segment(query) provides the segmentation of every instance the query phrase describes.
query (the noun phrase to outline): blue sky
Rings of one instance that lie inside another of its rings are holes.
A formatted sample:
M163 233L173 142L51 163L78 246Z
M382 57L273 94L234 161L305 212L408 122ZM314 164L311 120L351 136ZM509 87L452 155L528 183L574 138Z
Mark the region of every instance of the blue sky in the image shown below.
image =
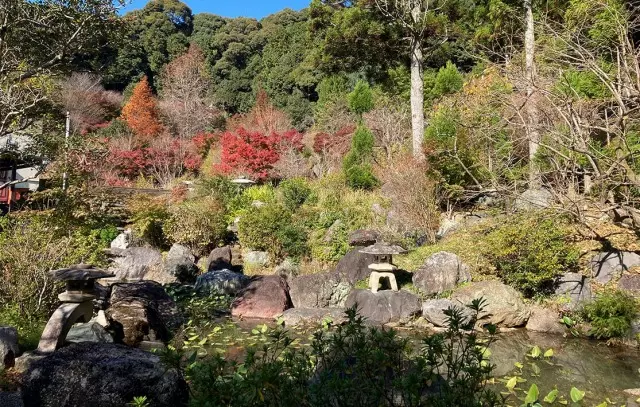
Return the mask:
M185 3L196 13L207 12L220 15L227 17L237 17L239 16L252 17L259 19L288 7L297 10L307 7L311 0L181 0ZM141 8L146 4L148 0L132 0L131 4L125 9L125 12Z

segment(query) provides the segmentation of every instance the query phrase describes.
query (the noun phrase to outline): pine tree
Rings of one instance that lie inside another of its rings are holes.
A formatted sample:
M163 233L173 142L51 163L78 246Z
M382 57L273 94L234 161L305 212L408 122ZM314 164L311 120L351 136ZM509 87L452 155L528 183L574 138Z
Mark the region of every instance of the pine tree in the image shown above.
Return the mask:
M138 84L134 88L132 96L122 110L121 118L136 135L140 137L142 142L147 142L160 134L164 130L161 121L160 123L157 104L146 76L144 76Z

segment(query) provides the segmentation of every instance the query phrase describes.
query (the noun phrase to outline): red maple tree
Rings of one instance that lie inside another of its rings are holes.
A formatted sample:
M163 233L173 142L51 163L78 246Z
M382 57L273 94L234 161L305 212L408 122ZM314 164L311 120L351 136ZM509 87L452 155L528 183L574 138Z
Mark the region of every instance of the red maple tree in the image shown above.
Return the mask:
M240 126L236 131L224 133L221 138L221 163L216 165L214 170L226 174L245 175L257 180L263 180L272 176L273 165L279 161L281 152L287 149L293 148L299 151L303 149L302 135L295 130L290 130L281 134L274 132L267 134L257 131L249 131Z

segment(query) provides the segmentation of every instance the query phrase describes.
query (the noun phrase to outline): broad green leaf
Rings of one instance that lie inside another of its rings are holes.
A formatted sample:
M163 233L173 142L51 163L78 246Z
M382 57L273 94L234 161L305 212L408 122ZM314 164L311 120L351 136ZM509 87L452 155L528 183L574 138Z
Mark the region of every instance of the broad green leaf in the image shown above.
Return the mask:
M606 401L596 406L597 407L608 407L608 403Z
M570 396L573 402L576 403L580 401L584 398L585 394L585 392L577 389L578 388L572 387L570 391Z
M534 382L534 384L532 384L529 390L525 399L525 404L530 404L535 403L538 399L539 395L539 391L537 386Z
M515 367L519 368L520 369L524 368L523 367L523 364L519 362L515 362L517 363L514 363Z
M557 397L559 392L558 389L554 389L547 394L543 400L544 402L549 403L554 403Z
M507 381L506 385L507 389L512 390L514 389L517 383L517 377L515 376L513 377Z
M540 348L538 346L534 346L529 355L530 356L534 358L539 358L542 353Z
M553 356L554 354L553 349L549 348L551 349L549 349L545 352L543 356L546 358L549 358Z

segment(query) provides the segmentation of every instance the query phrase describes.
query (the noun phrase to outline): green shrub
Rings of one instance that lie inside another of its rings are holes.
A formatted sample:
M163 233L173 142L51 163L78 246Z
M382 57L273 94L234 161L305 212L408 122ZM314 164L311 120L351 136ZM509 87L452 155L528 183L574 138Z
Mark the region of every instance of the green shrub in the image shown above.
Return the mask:
M242 193L242 187L237 185L233 184L229 178L219 175L200 179L196 185L196 191L199 197L212 197L217 199L221 202L226 205L236 197Z
M227 205L228 216L228 220L231 224L237 217L241 217L244 213L251 209L254 202L271 203L276 201L276 192L272 185L265 184L267 185L252 186L243 190L237 195L232 198Z
M363 114L368 112L372 110L374 106L373 94L369 85L366 81L359 80L356 84L354 89L348 96L349 107L351 111L361 117Z
M467 321L461 309L453 308L445 311L449 319L449 327L446 332L425 337L417 347L394 331L369 326L351 309L347 311L347 324L315 332L310 349L299 350L293 339L283 330L277 329L269 333L263 346L250 349L243 363L227 361L218 356L213 356L190 365L186 372L191 388L192 406L283 406L298 405L311 407L338 406L487 406L502 405L501 397L486 387L493 367L485 358L485 349L492 341L491 335L484 343L480 341L474 327L477 314L483 307L477 300L471 307L475 309L474 315ZM187 358L164 353L163 359L173 367L181 368L180 361Z
M369 190L375 188L379 183L372 171L370 163L373 157L374 137L370 130L363 126L359 126L354 135L352 141L352 145L351 149L344 159L343 164L343 171L348 185L354 189L358 189Z
M100 240L100 230L88 232L81 228L62 231L50 224L47 216L36 213L28 212L3 219L0 235L0 308L15 305L19 313L26 318L35 318L48 317L50 313L58 304L57 296L62 290L62 284L52 281L48 273L52 270L80 263L90 263L99 266L105 265L103 249L107 247L106 243Z
M592 328L588 334L599 339L606 339L618 337L622 337L628 333L631 327L631 324L638 314L638 303L636 299L627 293L620 291L614 291L601 294L592 302L586 305L583 310L584 317L591 323Z
M378 180L373 173L370 165L366 164L356 165L352 166L346 170L345 174L347 183L350 187L354 189L369 190L376 188L379 184Z
M287 257L301 258L309 252L306 244L307 238L307 231L298 223L292 221L292 213L283 206L276 204L269 204L259 207L254 207L247 211L240 219L238 227L238 237L243 247L269 252L276 260L281 260Z
M0 326L11 326L16 328L18 332L18 344L21 351L30 351L36 349L47 321L46 315L26 315L20 310L20 306L16 303L11 303L0 307Z
M227 231L227 224L225 216L225 209L221 203L216 199L212 197L207 197L188 200L170 208L170 216L165 223L163 229L167 239L173 243L178 243L190 248L194 254L199 255L204 254L224 241Z
M435 83L429 95L433 98L437 98L441 96L457 92L463 88L463 76L458 70L455 64L448 60L445 67L441 67L435 77Z
M136 195L127 202L127 209L130 214L129 222L135 237L143 240L153 246L162 248L167 244L163 229L164 223L169 219L170 215L167 203L163 200L146 195Z
M567 223L564 219L543 212L535 214L531 213L512 217L504 224L499 226L489 234L487 238L491 247L488 256L494 265L501 279L506 283L521 291L527 297L550 294L556 277L565 272L575 269L579 255L577 248L571 243L571 232Z
M310 198L312 191L306 180L302 178L294 178L283 181L279 186L278 189L283 205L289 210L293 211L301 206Z

